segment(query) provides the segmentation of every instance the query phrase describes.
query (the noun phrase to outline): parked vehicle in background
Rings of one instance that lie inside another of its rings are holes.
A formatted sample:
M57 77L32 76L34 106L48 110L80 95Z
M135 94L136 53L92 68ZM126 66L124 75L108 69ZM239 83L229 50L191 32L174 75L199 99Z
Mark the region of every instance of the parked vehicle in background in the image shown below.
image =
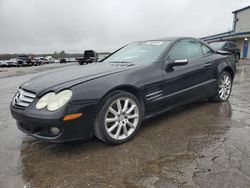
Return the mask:
M40 57L35 57L31 60L33 61L33 65L35 66L39 66L44 64L42 59L38 58Z
M31 60L32 58L27 55L20 55L16 58L17 60L18 66L29 66L33 65L33 62Z
M65 59L67 63L71 62L71 58L65 58Z
M8 65L6 61L5 60L1 60L0 63L0 67L7 67Z
M65 58L67 62L75 62L77 60L74 58Z
M54 63L60 63L60 59L54 59Z
M0 63L0 67L9 67L9 65L7 61L8 60L1 60Z
M53 58L51 57L53 56L48 56L44 58L47 60L48 64L50 64L55 63L55 59Z
M13 67L30 66L39 66L45 64L49 64L59 62L59 60L57 60L51 57L52 56L42 57L34 57L26 55L20 55L16 57L18 58L13 58L9 60L1 60L0 67Z
M8 67L15 67L20 66L17 59L15 58L13 58L9 60L6 60L7 66Z
M80 65L91 63L99 61L98 60L98 53L92 50L86 50L84 53L82 58L77 58L77 62L78 61Z
M50 64L50 60L46 59L48 58L43 57L39 57L40 60L43 61L43 64Z
M60 64L65 63L66 65L67 62L65 58L61 58L60 60Z
M236 45L237 44L231 41L221 41L219 42L212 42L208 44L215 50L220 50L227 51L233 54L235 59L235 62L238 62L240 59L240 48Z
M197 39L186 38L169 38L137 42L125 46L104 59L102 63L94 64L81 68L74 66L59 70L50 74L38 76L22 84L19 88L10 105L12 115L17 121L17 125L20 130L36 138L52 142L59 142L90 138L94 135L101 140L110 144L120 144L132 139L139 129L142 121L178 106L185 105L197 101L207 99L212 101L221 102L227 101L230 96L236 69L233 59L227 57L228 52L216 52L205 43Z

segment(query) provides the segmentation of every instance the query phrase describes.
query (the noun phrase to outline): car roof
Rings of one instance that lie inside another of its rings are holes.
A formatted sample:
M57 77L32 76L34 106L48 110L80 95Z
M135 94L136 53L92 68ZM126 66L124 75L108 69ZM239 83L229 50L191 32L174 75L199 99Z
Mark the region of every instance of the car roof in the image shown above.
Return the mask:
M194 39L196 38L188 37L167 37L163 38L155 39L157 40L162 40L173 41L183 39Z
M212 42L208 42L210 43L208 44L219 43L223 44L227 42L228 41L216 41Z
M212 43L225 43L223 44L228 43L236 43L233 41L217 41L213 42L209 42Z
M152 39L141 41L136 41L139 42L154 41L175 41L183 39L192 39L200 41L199 39L192 37L163 37L165 38Z

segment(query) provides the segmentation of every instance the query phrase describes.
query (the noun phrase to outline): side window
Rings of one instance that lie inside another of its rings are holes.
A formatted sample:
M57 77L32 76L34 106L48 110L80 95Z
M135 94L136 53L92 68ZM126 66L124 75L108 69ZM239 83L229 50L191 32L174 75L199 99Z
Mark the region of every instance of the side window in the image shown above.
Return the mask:
M171 62L172 61L179 59L188 59L189 61L203 57L205 53L208 54L213 53L210 49L199 42L200 41L185 39L187 40L183 40L177 43L172 50L168 58ZM202 47L203 46L205 47Z
M186 59L191 60L192 60L203 57L203 55L201 47L201 43L195 40L189 40L187 44L187 54L188 58Z
M201 44L202 51L204 56L208 55L213 53L213 51L203 44Z
M232 48L236 48L237 47L236 44L232 43L230 43L230 47Z
M223 49L229 48L229 44L227 42L223 47Z
M186 49L187 42L183 40L184 41L181 41L177 43L176 44L173 48L169 55L168 60L171 61L177 60L180 59L186 59L188 58L187 53L187 47Z

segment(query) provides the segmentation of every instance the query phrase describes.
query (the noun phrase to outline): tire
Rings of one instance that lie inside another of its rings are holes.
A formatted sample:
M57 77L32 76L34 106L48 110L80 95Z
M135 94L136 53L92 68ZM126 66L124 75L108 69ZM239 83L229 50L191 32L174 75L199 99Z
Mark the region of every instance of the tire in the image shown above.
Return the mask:
M220 74L217 84L217 95L210 99L215 102L222 102L227 101L230 96L232 89L232 81L233 83L232 77L229 72L225 71L224 71Z
M240 58L240 56L241 55L237 54L235 56L235 61L236 63L239 62Z
M124 91L116 91L105 97L100 107L95 120L94 127L94 132L95 136L104 142L108 144L114 145L121 144L128 141L132 139L137 132L141 124L143 117L144 112L144 108L140 101L132 94Z

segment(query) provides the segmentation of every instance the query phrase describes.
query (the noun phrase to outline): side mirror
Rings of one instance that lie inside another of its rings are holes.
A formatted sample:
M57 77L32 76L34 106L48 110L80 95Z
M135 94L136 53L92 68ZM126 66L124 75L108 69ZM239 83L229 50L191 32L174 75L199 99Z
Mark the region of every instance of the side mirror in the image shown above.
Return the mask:
M182 66L188 64L188 60L186 59L179 59L175 60L172 62L167 63L167 70L173 70L173 67L176 66Z

